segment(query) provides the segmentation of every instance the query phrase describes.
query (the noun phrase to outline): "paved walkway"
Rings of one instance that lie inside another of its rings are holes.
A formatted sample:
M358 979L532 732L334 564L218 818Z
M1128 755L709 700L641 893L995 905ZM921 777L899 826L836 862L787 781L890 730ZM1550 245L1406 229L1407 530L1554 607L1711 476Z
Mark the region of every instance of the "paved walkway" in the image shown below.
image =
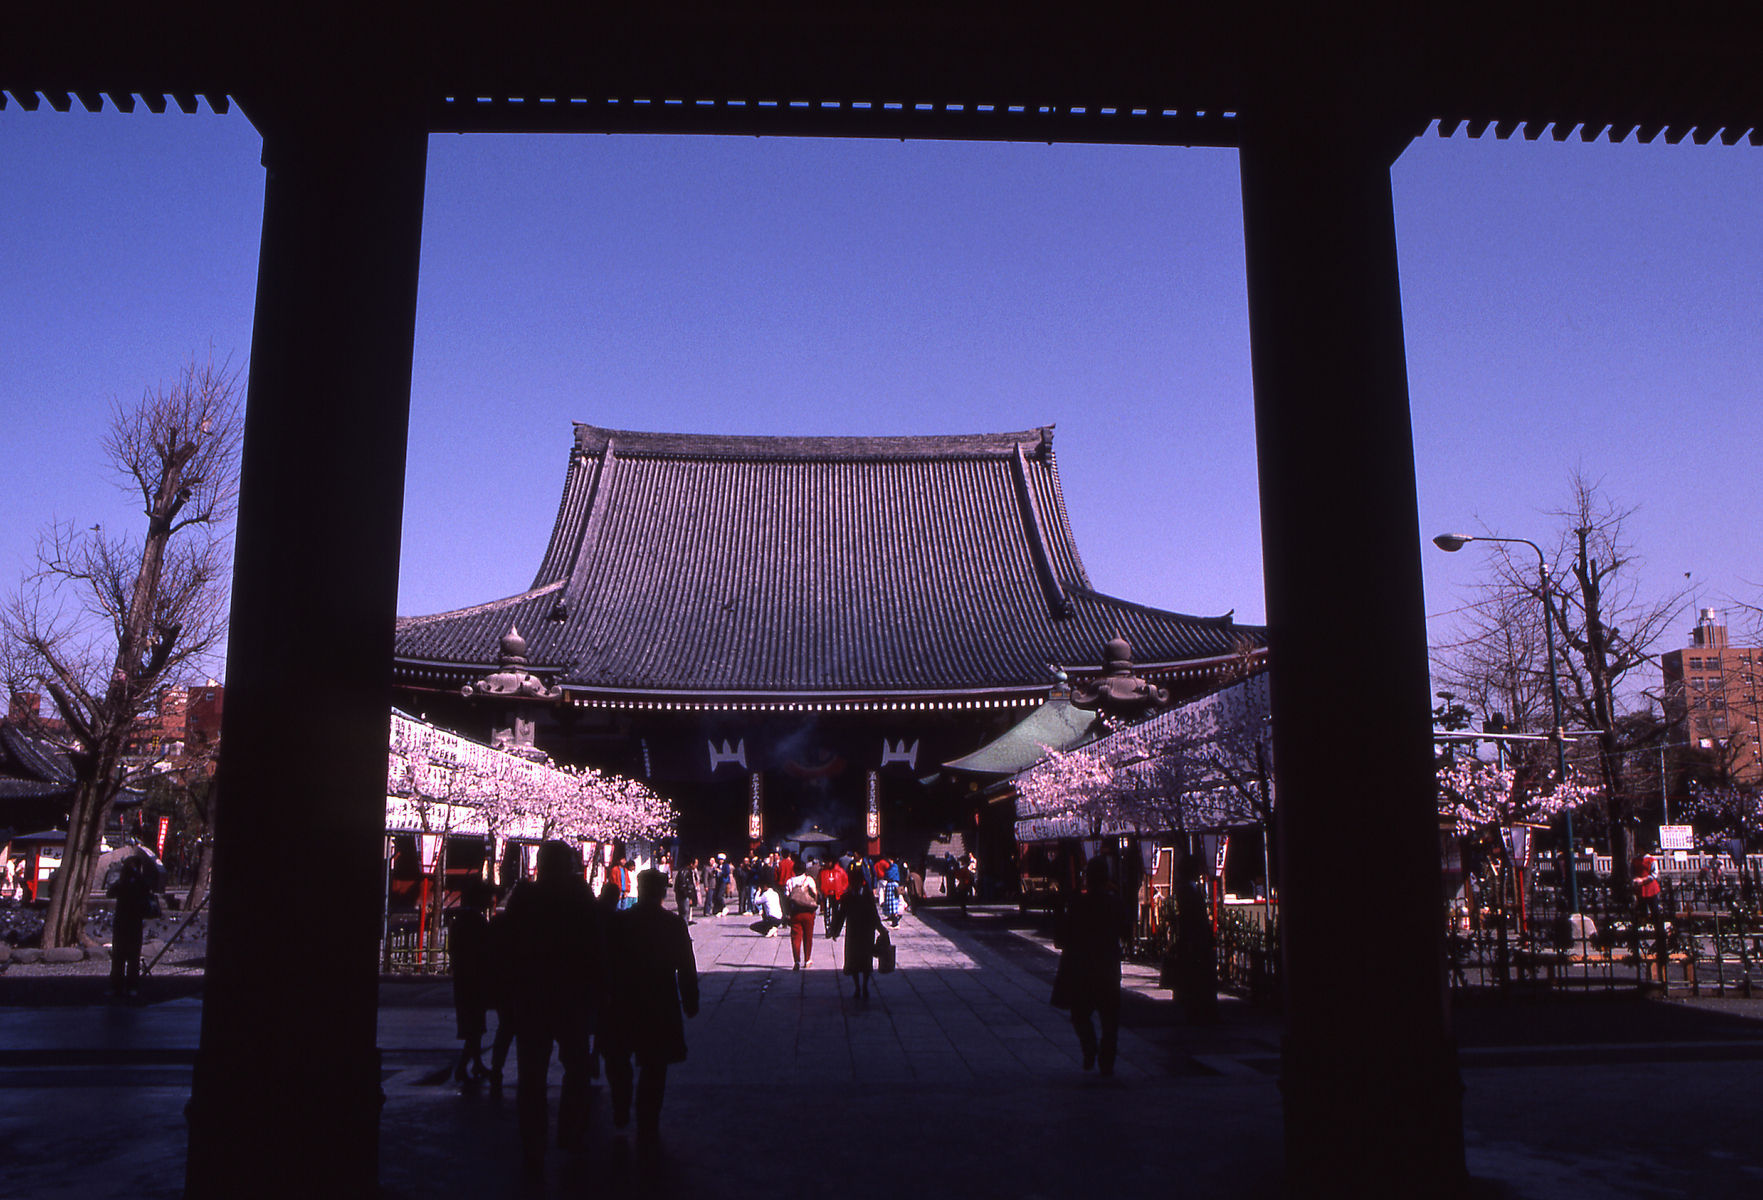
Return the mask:
M841 1197L890 1197L925 1188L971 1198L1218 1193L1247 1198L1277 1194L1280 1156L1276 1021L1233 1003L1215 1028L1185 1027L1143 969L1131 969L1118 1072L1112 1080L1081 1071L1070 1025L1046 1003L1055 956L1009 909L975 909L970 917L949 909L906 918L896 933L901 970L877 978L868 1004L855 1000L836 944L817 939L813 969L791 971L788 938L760 938L734 915L692 925L703 985L703 1013L686 1027L692 1057L670 1073L660 1157L641 1161L599 1112L589 1153L552 1156L545 1182L529 1188L517 1182L513 1092L460 1091L438 1079L456 1047L445 981L390 982L383 987L379 1034L386 1067L381 1176L387 1197L575 1195L641 1185L649 1195L766 1197L834 1186ZM1763 1034L1753 1012L1687 1016L1637 1041L1632 1018L1612 1010L1610 1037L1582 1016L1565 1022L1577 1043L1534 1045L1511 1011L1466 1021L1466 1125L1472 1169L1502 1196L1763 1195L1763 1151L1754 1136ZM179 1195L184 1139L182 1116L201 1009L193 995L134 1007L44 1003L0 1010L0 1197L154 1198Z

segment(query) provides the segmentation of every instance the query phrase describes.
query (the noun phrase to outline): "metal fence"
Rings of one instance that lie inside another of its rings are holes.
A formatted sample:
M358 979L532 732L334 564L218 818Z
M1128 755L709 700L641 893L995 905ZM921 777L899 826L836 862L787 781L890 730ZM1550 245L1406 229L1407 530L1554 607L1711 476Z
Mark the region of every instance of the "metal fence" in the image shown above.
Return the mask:
M1664 876L1658 900L1644 903L1617 898L1608 878L1581 874L1579 911L1569 912L1563 890L1547 870L1517 886L1511 878L1477 877L1447 911L1447 978L1454 993L1496 995L1628 990L1678 996L1750 996L1763 989L1763 871L1719 875L1678 873ZM1227 907L1221 911L1217 938L1218 978L1222 989L1258 1002L1278 1003L1280 986L1277 936L1263 906Z
M1723 878L1665 877L1659 898L1647 901L1618 900L1608 881L1581 875L1579 911L1570 913L1563 891L1547 873L1533 883L1499 876L1474 880L1447 913L1448 978L1452 989L1501 992L1633 990L1692 995L1751 994L1754 986L1763 986L1763 915L1759 911L1760 889L1749 872Z
M449 972L448 937L450 930L448 923L442 922L438 928L432 923L424 930L419 930L419 922L414 914L394 916L388 921L381 945L381 971L387 974L445 974Z
M1248 998L1253 1002L1277 1003L1279 996L1279 956L1276 931L1264 905L1250 907L1225 907L1220 911L1217 933L1218 979L1222 989Z

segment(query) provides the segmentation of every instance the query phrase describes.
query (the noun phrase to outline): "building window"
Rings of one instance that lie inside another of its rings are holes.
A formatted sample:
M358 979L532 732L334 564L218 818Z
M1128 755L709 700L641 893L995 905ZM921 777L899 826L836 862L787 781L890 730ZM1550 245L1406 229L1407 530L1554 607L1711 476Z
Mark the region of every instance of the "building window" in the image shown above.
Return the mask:
M1703 691L1706 687L1706 680L1701 677L1694 677L1689 682L1692 689L1698 691Z
M1701 669L1703 666L1703 660L1699 657L1692 657L1688 659L1688 666L1692 669Z

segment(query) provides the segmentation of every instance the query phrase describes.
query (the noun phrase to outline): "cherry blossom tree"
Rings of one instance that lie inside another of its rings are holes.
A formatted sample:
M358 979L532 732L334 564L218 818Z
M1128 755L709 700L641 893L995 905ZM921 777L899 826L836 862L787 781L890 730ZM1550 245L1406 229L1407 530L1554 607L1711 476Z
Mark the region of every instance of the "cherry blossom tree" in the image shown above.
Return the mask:
M1481 832L1493 826L1521 823L1544 823L1565 810L1578 808L1598 798L1599 788L1587 784L1571 772L1567 781L1537 779L1534 773L1490 763L1465 753L1441 762L1438 770L1439 806L1441 815L1455 819L1459 833Z
M461 830L468 823L498 841L510 836L538 840L553 838L583 842L658 840L672 833L677 817L670 803L641 782L591 768L558 767L545 760L497 750L394 713L387 776L387 797L412 814L422 832L443 833Z
M1692 780L1689 799L1680 810L1681 815L1690 819L1696 831L1696 842L1703 848L1724 853L1730 841L1737 840L1749 848L1763 837L1763 792L1734 784L1707 784Z
M1052 826L1066 823L1084 834L1177 831L1265 821L1271 793L1265 784L1269 765L1266 677L1258 676L1147 721L1120 728L1096 742L1068 751L1049 749L1045 759L1016 778L1018 817Z

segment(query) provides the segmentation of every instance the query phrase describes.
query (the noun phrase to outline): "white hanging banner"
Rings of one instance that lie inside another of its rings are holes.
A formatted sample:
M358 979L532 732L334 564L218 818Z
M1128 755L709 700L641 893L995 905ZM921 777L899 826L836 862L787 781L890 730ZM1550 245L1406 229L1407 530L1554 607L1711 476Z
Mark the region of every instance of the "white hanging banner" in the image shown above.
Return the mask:
M537 846L529 842L522 842L520 846L520 856L522 876L529 879L534 877L536 870L536 856Z
M433 872L438 862L442 841L442 835L422 834L419 837L422 865L424 873Z

